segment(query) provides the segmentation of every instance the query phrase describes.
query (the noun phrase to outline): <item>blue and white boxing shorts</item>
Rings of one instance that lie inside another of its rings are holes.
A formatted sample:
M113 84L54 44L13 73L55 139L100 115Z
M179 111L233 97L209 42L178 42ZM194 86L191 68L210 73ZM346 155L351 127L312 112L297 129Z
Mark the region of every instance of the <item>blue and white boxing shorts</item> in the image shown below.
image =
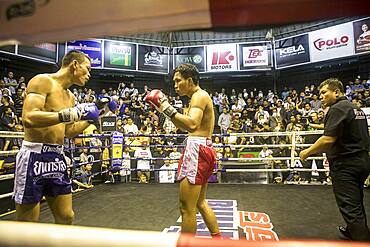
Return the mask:
M68 175L68 165L65 158L62 145L37 143L25 141L23 141L22 146L16 157L16 164L14 188L14 193L13 197L16 203L23 204L38 203L44 195L49 196L55 196L59 195L70 194L72 190L72 182Z

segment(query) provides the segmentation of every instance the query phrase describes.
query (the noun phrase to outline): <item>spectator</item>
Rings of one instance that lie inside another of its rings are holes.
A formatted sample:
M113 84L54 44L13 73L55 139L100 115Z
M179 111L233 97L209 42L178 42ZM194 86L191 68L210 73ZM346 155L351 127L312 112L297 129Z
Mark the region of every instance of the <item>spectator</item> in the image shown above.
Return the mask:
M124 132L125 133L131 133L136 134L140 131L139 130L137 126L133 121L131 117L130 117L128 118L127 119L127 124L123 126Z
M138 168L137 176L140 184L141 183L148 183L150 180L150 166L151 162L152 154L149 148L149 144L146 140L141 143L144 147L138 147L135 152L134 157L138 159L137 162L137 170Z
M7 88L8 87L10 90L11 94L15 94L15 89L18 85L17 81L14 77L14 73L10 71L9 70L7 77L4 77L4 81Z
M171 160L169 160L169 157L166 157L164 161L164 165L159 169L163 171L159 171L159 183L174 183L175 181L175 175L176 173L174 169L176 169L177 168L175 164L176 163L171 162Z
M231 123L231 118L232 118L230 113L229 112L227 108L223 108L223 111L221 115L219 116L218 121L218 125L220 128L221 134L225 134L229 128Z

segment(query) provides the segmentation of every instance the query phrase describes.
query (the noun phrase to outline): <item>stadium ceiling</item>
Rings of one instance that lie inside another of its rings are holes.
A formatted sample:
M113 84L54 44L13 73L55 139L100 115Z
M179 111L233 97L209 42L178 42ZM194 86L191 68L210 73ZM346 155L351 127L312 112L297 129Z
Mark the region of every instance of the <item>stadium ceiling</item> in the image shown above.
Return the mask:
M117 36L141 38L143 36L134 34L143 34L146 40L162 41L164 45L185 45L185 41L192 44L194 40L205 40L219 42L220 39L227 39L239 42L238 38L242 36L243 40L264 37L267 29L273 28L274 36L282 35L287 32L290 26L282 27L280 26L294 23L305 23L321 20L340 20L344 17L365 16L370 16L370 0L230 0L176 0L172 1L164 0L124 0L107 0L103 1L89 0L80 1L72 0L9 0L0 2L0 45L16 43L29 44L43 42L51 42L80 39ZM302 24L295 24L294 30L300 30ZM208 30L204 32L185 31L183 30ZM214 32L222 30L239 30L228 32Z
M345 17L329 20L324 20L312 22L294 24L286 25L250 27L244 28L228 28L216 29L179 31L169 32L158 32L118 36L104 36L103 38L108 39L125 41L129 42L144 43L155 45L159 45L171 47L203 45L221 43L233 43L250 42L267 40L271 40L271 37L265 37L269 31L275 39L279 39L328 27L358 19L362 17Z

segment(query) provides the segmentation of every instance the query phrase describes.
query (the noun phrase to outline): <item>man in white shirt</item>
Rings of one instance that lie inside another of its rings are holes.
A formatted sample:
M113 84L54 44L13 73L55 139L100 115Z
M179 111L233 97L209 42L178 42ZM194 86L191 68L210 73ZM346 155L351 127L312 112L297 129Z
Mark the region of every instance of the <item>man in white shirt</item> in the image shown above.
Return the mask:
M219 116L218 121L218 126L220 127L221 133L222 134L228 133L227 132L227 131L231 123L231 121L232 117L227 108L223 108L223 111L221 115Z
M134 123L133 122L132 118L128 118L127 120L127 124L125 124L123 128L125 132L126 133L130 133L137 134L139 131L137 125Z
M138 158L137 163L137 167L138 171L137 174L139 181L139 183L147 183L150 179L150 166L151 160L147 160L152 158L152 154L149 148L148 144L149 144L147 140L143 140L142 143L143 147L138 147L135 152L134 155L135 158ZM141 170L145 170L146 171L141 171Z
M160 169L166 171L159 171L159 182L162 183L174 183L175 181L175 176L176 172L174 170L176 168L176 164L171 164L171 161L167 159L165 161L164 159L164 164ZM173 169L173 171L168 171L171 170ZM167 156L166 158L168 158Z

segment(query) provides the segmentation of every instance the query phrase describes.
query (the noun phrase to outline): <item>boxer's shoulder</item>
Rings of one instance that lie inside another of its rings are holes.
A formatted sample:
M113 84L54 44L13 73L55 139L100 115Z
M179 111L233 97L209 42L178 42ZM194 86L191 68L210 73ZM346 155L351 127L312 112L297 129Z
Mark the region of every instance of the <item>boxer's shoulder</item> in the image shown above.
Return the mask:
M37 75L30 80L27 86L27 93L43 93L41 92L47 93L51 91L53 87L54 84L56 83L54 79L53 79L47 74L40 74L38 75Z

